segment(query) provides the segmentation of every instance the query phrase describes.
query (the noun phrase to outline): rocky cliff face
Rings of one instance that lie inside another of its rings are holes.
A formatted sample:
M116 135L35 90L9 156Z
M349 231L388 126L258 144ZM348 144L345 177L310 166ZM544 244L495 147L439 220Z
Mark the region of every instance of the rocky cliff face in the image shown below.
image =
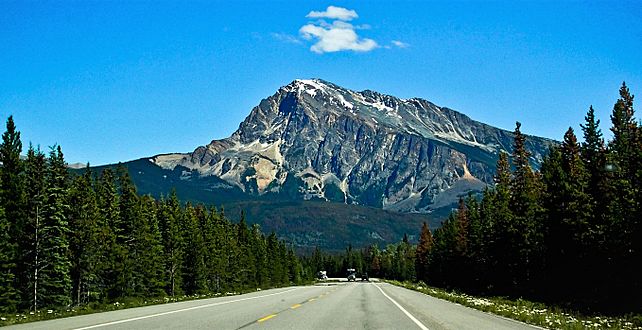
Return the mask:
M352 91L322 80L296 80L260 102L229 138L213 141L191 153L162 155L149 159L154 163L166 169L183 168L184 179L215 175L222 180L213 189L238 188L251 195L266 195L273 194L294 199L321 199L338 202L366 205L405 212L427 212L450 204L469 191L479 191L491 183L496 160L500 151L512 149L512 133L475 121L460 113L418 98L402 99L368 90L360 92ZM552 140L528 136L527 145L532 154L532 164L538 165Z

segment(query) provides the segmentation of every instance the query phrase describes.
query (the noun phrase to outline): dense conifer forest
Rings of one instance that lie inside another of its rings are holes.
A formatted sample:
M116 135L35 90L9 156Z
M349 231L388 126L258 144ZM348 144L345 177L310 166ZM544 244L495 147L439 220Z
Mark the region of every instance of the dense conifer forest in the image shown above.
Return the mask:
M198 205L182 205L174 193L159 200L138 195L127 171L106 169L97 175L88 168L83 175L71 176L68 170L60 146L52 147L47 155L30 145L25 159L21 159L22 143L12 117L8 117L0 148L0 302L0 313L107 303L130 297L152 297L232 292L302 283L304 275L300 261L292 250L274 234L265 236L257 225L248 226L242 213L238 222L231 222L223 211Z
M318 249L308 256L300 257L274 234L265 236L257 225L248 226L242 213L238 222L231 222L221 210L180 203L175 193L160 199L138 195L127 171L106 169L97 175L88 168L83 175L70 176L60 146L52 148L47 154L29 145L26 158L22 160L20 134L9 116L0 149L0 312L109 302L125 297L141 297L233 291L298 284L311 279L317 270L327 270L330 276L344 276L346 268L354 268L373 277L426 282L430 285L477 294L528 298L582 310L608 312L639 312L642 307L642 126L634 117L633 97L624 83L611 115L611 139L606 141L591 106L582 127L583 143L570 127L560 144L551 148L538 171L533 170L519 122L516 126L513 153L499 155L494 186L478 196L460 199L459 206L434 232L424 223L417 246L410 244L406 236L400 243L381 248L374 246L354 250L350 245L343 254L329 254Z
M619 312L640 312L642 308L642 126L634 119L633 97L624 83L611 116L612 139L606 143L591 106L581 127L584 141L580 143L571 127L566 133L561 144L552 148L538 172L532 169L528 152L524 148L524 137L517 122L512 156L504 153L499 156L494 187L485 191L481 197L470 196L460 200L459 206L440 227L433 232L424 224L417 247L412 247L405 241L382 250L372 247L354 252L350 248L341 256L324 255L319 251L312 256L314 266L340 272L349 266L368 272L372 276L403 280L422 280L430 285L477 294L529 298L586 311Z

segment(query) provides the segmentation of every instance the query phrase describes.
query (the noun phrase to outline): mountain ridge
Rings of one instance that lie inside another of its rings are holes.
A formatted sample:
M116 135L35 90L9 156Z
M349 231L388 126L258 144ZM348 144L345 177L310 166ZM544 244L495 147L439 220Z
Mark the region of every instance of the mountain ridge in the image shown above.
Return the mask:
M250 113L230 137L213 141L188 153L158 155L150 158L151 162L165 169L172 170L178 166L185 167L184 178L216 176L229 185L221 184L219 188L237 187L247 194L258 195L290 193L294 199L318 199L353 204L359 204L406 212L428 212L453 203L456 198L468 192L479 192L492 182L495 162L500 151L510 151L512 147L512 133L474 120L464 114L420 98L403 99L369 90L357 92L320 79L297 79L282 87L274 94L262 100ZM533 154L531 161L537 167L543 154L556 141L527 135L527 147Z

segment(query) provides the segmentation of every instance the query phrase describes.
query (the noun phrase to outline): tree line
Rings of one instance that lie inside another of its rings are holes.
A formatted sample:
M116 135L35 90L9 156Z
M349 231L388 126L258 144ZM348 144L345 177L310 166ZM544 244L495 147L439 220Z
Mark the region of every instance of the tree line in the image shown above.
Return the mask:
M303 261L313 269L323 269L338 276L344 276L346 268L355 268L371 275L390 279L424 281L430 285L477 294L529 298L578 309L619 312L624 311L639 312L642 307L642 125L634 119L633 97L624 83L611 115L613 138L605 141L593 108L589 108L582 126L583 142L579 142L572 128L568 129L561 144L553 145L537 171L533 170L531 156L525 147L525 137L518 122L515 129L512 154L501 153L497 162L494 186L484 191L482 195L460 199L457 209L433 233L424 222L417 246L410 245L406 237L399 243L386 246L382 251L376 245L355 251L350 247L340 255L329 255L317 250Z
M551 148L538 171L532 170L530 155L525 148L525 139L518 122L514 131L515 139L511 157L502 152L497 163L494 188L486 190L481 198L460 199L459 206L433 235L424 225L416 252L417 278L438 286L460 289L476 293L534 298L587 309L639 310L642 306L642 127L634 117L633 96L623 82L611 115L613 138L606 143L591 106L588 111L582 129L584 142L579 142L572 128L568 129L561 144Z
M139 196L126 169L122 166L115 170L107 168L98 174L87 168L83 174L73 175L68 171L60 146L54 147L46 154L30 145L25 159L21 159L22 143L12 117L8 117L0 148L0 303L0 312L8 312L107 303L130 297L152 297L216 293L299 284L307 277L300 261L291 248L273 234L265 236L257 225L248 226L243 213L237 223L229 220L223 211L201 205L181 204L174 192L157 200L149 196Z
M305 269L316 270L326 270L328 277L344 277L347 275L346 270L350 268L355 269L358 275L366 273L371 277L402 280L403 281L416 279L415 265L415 246L409 242L407 235L405 235L401 242L394 244L389 244L381 250L376 244L359 249L354 249L350 244L343 253L330 254L317 248L310 254L301 258Z

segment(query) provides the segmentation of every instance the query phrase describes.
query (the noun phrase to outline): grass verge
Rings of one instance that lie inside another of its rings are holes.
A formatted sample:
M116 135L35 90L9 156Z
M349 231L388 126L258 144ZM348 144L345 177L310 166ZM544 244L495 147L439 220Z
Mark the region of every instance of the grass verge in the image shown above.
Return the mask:
M583 329L642 329L642 315L627 315L620 317L594 316L588 316L562 310L558 308L545 305L541 303L528 301L522 299L512 300L502 297L476 297L461 293L448 291L428 286L422 282L418 283L391 281L385 281L391 284L420 292L438 298L456 303L479 310L502 316L545 328L578 330Z

